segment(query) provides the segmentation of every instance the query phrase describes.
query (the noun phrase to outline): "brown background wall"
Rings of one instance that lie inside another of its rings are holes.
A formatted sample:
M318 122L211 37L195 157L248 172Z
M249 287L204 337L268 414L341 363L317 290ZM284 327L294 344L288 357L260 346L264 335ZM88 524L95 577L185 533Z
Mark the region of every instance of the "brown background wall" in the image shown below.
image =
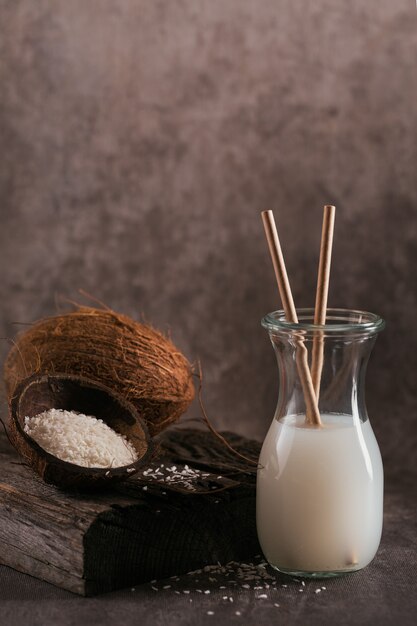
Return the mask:
M200 358L205 372L205 401L215 424L261 438L272 417L276 396L276 368L272 350L259 322L263 314L279 305L259 214L264 207L275 209L297 305L313 305L322 205L334 202L338 210L330 305L371 309L387 318L388 328L378 341L368 376L368 409L391 471L407 462L411 468L416 444L417 289L416 140L416 12L413 0L219 0L137 1L130 0L0 1L0 199L1 335L11 337L17 331L11 322L28 322L54 311L56 294L74 298L81 287L115 308L137 317L143 314L156 325L172 331L173 338L192 360Z

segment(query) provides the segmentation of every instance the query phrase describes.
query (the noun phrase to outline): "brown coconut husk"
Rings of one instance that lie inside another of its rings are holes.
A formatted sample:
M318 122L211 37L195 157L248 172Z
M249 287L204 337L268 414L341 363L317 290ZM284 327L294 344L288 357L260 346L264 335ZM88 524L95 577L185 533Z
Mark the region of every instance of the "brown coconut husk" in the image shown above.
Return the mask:
M24 380L18 387L9 405L9 439L16 449L27 462L41 477L46 482L65 489L107 487L112 484L128 478L149 462L154 449L146 424L142 421L133 405L103 385L77 376L62 375L58 376L36 375ZM136 451L138 460L126 466L111 468L97 468L80 466L63 460L49 453L24 431L25 417L31 417L53 408L66 410L91 415L97 415L112 429L127 438Z
M17 387L26 378L34 374L67 374L84 377L102 384L132 403L147 424L152 437L174 422L186 411L194 396L193 374L191 364L169 339L149 325L137 322L129 317L110 310L83 306L68 313L42 319L19 335L7 357L4 368L4 377L9 401L15 396Z

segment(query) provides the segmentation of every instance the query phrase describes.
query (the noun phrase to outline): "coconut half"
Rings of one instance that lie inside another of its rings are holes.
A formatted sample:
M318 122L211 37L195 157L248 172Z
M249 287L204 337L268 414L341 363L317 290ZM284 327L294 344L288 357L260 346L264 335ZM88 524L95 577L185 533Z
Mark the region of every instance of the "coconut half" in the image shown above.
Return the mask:
M134 474L149 461L153 451L153 446L146 423L141 419L133 405L105 386L101 384L82 377L62 374L53 375L33 376L21 382L9 404L9 423L10 439L18 452L41 477L44 481L62 488L80 488L103 487L125 479ZM79 466L62 460L46 451L24 431L25 417L32 417L53 408L81 413L98 417L117 433L124 435L133 446L138 456L138 460L128 465L115 468L91 468Z

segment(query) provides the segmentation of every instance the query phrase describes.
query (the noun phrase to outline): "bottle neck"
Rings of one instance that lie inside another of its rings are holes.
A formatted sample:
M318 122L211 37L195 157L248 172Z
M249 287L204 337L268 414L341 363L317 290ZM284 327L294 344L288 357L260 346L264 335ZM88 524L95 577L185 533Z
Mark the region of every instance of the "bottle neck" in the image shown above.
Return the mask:
M316 332L304 335L303 340L308 351L310 369L317 369L317 357L319 357L320 365L317 380L316 392L320 414L347 414L366 422L368 418L365 400L365 381L367 364L377 335L373 333L357 335L347 333L336 336L327 336L323 333ZM270 336L277 358L279 369L279 396L276 414L277 419L289 415L305 414L306 406L297 365L296 353L300 335L292 331L275 333L270 331Z

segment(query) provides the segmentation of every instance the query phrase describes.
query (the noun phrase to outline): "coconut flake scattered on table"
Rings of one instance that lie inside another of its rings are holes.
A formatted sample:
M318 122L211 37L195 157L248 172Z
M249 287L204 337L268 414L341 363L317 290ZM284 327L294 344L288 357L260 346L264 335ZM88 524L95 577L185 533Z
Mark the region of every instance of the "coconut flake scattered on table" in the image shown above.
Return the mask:
M197 482L209 478L211 474L188 466L188 465L181 466L160 464L159 466L150 467L142 472L143 478L151 482L159 483L163 485L178 486L188 491L197 491ZM222 476L218 476L218 480L222 478ZM146 486L142 489L147 490Z
M206 566L200 569L192 571L183 576L172 576L170 585L164 585L156 580L151 581L151 589L155 592L182 594L215 594L216 602L220 595L223 605L228 604L237 616L244 616L247 606L243 602L242 589L246 592L254 591L254 599L261 602L272 601L274 608L280 609L279 601L283 594L291 594L295 591L318 594L326 590L325 586L316 587L318 581L310 580L307 584L303 581L294 577L289 578L289 584L283 584L280 574L274 571L260 555L256 555L254 562L245 563L232 561L223 565L219 563ZM187 589L183 589L183 584L187 584Z
M98 468L112 468L125 466L135 462L138 456L133 446L126 437L116 432L101 420L95 417L61 409L50 409L32 417L25 417L24 431L33 439L47 452L64 461L85 467Z

